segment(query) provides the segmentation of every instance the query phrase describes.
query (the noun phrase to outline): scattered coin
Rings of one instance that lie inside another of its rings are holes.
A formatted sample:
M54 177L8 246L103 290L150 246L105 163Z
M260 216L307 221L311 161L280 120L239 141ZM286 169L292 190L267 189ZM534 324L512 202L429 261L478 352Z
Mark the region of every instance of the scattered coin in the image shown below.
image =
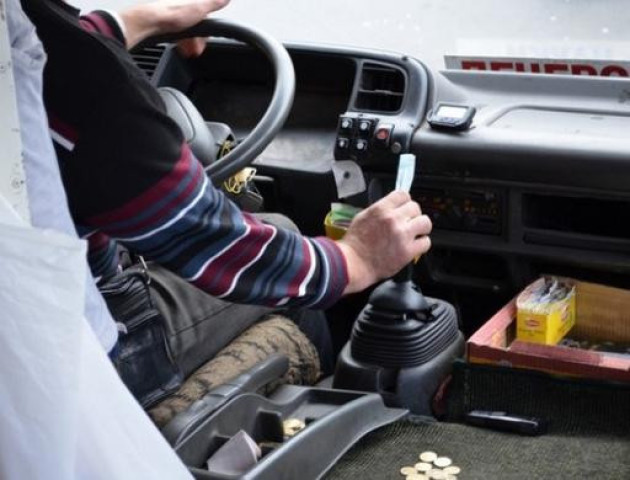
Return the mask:
M461 471L460 467L454 466L449 466L443 469L443 471L449 475L458 475Z
M448 475L441 470L439 469L434 469L427 472L427 476L431 479L436 480L445 480L447 476Z
M430 463L422 462L421 463L417 463L416 462L415 467L418 472L424 473L429 471L433 469L433 467Z
M405 480L430 480L428 476L421 474L417 473L413 473L415 474L408 475Z
M452 464L452 460L450 458L446 457L440 457L436 459L433 462L437 467L442 468L450 466Z
M292 437L305 428L305 422L301 420L294 418L284 420L283 425L283 429L284 435L288 437Z
M419 457L422 462L431 463L433 462L438 458L436 453L431 451L427 451L420 454Z
M401 475L406 476L408 476L416 474L417 472L415 468L410 466L404 466L406 467L402 467L400 470Z

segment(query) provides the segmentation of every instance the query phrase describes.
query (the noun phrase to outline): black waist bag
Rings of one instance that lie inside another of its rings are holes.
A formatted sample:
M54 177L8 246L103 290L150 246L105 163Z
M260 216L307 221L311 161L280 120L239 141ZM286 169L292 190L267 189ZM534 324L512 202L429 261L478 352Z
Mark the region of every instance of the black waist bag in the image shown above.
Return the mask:
M143 262L133 265L122 272L102 280L99 287L114 318L120 325L120 331L117 356L114 361L118 370L120 377L145 410L172 393L182 384L183 374L173 360L165 335L164 320L161 314L156 308L151 298L148 285L150 281L146 266Z

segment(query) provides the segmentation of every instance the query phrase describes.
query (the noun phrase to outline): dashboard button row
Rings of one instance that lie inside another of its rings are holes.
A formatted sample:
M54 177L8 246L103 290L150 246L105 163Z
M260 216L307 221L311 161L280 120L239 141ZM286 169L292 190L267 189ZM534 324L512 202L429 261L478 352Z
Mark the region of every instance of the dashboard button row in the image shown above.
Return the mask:
M386 149L389 147L394 127L393 123L379 123L378 118L358 118L347 116L340 116L338 127L338 136L336 142L336 148L341 151L346 151L351 150L357 153L363 153L367 152L371 145L381 149Z

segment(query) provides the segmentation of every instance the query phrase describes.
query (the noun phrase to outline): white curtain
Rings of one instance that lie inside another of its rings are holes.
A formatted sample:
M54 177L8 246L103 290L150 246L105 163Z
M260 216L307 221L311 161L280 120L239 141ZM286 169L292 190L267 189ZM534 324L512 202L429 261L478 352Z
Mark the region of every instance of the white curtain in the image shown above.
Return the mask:
M23 223L0 195L0 480L149 479L178 479L192 477L122 383L84 317L85 261L85 242L59 233L35 229Z

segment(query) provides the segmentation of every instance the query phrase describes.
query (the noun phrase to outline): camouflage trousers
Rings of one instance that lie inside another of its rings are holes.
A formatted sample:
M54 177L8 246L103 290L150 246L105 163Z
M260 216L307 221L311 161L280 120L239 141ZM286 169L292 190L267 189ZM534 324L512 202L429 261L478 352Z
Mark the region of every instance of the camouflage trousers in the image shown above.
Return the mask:
M294 322L279 315L274 315L252 326L219 352L214 358L203 365L189 377L178 391L147 412L159 428L163 427L176 415L185 410L193 403L215 387L231 380L274 353L284 354L289 360L289 369L280 382L285 383L310 385L316 381L320 374L318 353L315 348Z
M164 315L167 340L176 363L182 370L186 380L178 392L150 410L149 414L158 426L164 426L173 416L182 411L214 387L223 384L249 369L273 353L280 353L288 357L290 364L289 370L282 381L297 384L313 384L320 375L320 360L318 352L309 339L313 339L321 353L328 372L332 361L332 349L326 320L322 313L318 320L316 312L291 313L302 329L292 321L263 306L235 304L212 297L163 267L151 263L149 267L151 295L157 308ZM285 216L274 214L257 214L258 218L267 223L297 231L297 227ZM309 338L302 332L308 332Z

